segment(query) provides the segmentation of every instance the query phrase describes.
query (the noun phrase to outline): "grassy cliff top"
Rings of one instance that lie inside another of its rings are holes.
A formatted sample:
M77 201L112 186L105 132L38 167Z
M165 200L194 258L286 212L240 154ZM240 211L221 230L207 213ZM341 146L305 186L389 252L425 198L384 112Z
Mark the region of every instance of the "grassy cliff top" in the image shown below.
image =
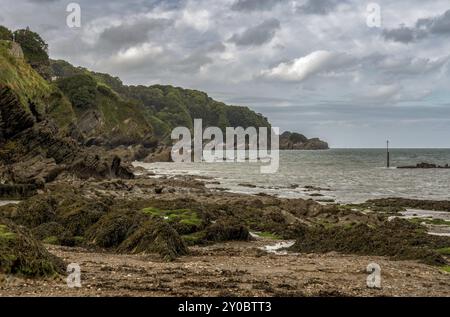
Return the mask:
M22 58L13 56L11 50L13 43L10 41L0 40L0 83L4 84L12 88L18 95L23 105L27 105L29 100L30 100L38 104L42 100L49 96L52 90L50 84L46 81Z

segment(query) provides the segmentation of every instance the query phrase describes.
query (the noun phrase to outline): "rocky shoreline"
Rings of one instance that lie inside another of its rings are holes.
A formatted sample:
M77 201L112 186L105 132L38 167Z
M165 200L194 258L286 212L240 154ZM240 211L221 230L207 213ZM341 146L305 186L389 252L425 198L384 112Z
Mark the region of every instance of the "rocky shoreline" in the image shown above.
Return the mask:
M408 206L430 207L431 202L400 200L381 200L353 206L331 204L323 205L311 200L278 198L270 196L252 196L212 190L205 187L208 181L189 176L149 177L143 169L137 169L135 179L87 180L60 176L40 190L38 194L19 203L0 207L0 222L7 230L18 236L17 227L58 259L49 261L54 274L28 274L11 264L9 273L5 271L5 263L0 260L4 278L15 271L16 284L0 283L0 294L44 296L63 295L92 296L97 295L114 296L121 295L144 296L150 295L177 296L181 295L216 296L226 293L241 296L394 296L425 295L449 296L450 277L442 269L449 263L448 253L443 252L450 244L450 238L429 236L422 225L403 220L389 221L389 217ZM386 289L372 290L365 286L365 268L375 256L390 273L386 278ZM86 287L76 290L64 288L60 261L81 263ZM292 240L297 241L285 257L261 250L262 246ZM219 277L223 273L213 271L217 264L225 272L243 272ZM435 208L447 208L449 202L434 203ZM409 285L395 283L403 277L409 281ZM344 283L339 282L338 271L345 275ZM340 262L349 264L345 270L338 269ZM11 244L7 250L12 253L18 247ZM384 205L404 207L387 210ZM308 283L317 279L317 285ZM176 275L178 282L171 282ZM30 247L30 255L36 251ZM107 272L116 272L114 277Z

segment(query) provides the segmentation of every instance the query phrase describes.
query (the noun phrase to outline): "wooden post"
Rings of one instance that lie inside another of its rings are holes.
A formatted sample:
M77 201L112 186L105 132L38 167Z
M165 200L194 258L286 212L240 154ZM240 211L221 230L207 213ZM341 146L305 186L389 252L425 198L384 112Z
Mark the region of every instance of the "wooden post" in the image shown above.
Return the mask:
M387 168L390 168L390 159L389 144L389 139L387 142Z

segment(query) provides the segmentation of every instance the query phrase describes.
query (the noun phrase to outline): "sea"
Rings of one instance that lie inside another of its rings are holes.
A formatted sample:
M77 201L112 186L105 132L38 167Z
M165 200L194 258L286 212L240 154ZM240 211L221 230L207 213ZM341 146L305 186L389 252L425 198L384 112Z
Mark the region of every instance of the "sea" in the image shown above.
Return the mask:
M156 174L154 177L182 175L189 175L196 176L200 179L206 179L207 186L214 189L238 193L255 194L263 193L288 198L308 198L323 202L354 203L360 203L370 199L393 197L438 200L450 200L450 169L399 169L395 167L414 165L418 163L425 162L441 165L450 164L450 149L390 149L390 156L391 168L386 168L386 149L332 149L325 151L280 151L280 164L278 172L274 174L261 174L259 163L236 163L232 162L202 163L150 163L135 162L135 166L141 166Z

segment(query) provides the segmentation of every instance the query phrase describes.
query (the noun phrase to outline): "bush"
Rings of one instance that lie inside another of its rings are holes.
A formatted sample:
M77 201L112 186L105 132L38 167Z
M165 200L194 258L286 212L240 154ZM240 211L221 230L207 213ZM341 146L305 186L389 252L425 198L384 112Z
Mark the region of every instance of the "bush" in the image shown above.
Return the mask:
M12 41L13 37L13 33L7 28L3 26L0 25L0 40L5 40Z
M86 74L77 75L59 80L58 85L61 90L66 94L74 107L81 109L88 109L95 106L95 101L97 94L97 84L95 80L90 76Z

